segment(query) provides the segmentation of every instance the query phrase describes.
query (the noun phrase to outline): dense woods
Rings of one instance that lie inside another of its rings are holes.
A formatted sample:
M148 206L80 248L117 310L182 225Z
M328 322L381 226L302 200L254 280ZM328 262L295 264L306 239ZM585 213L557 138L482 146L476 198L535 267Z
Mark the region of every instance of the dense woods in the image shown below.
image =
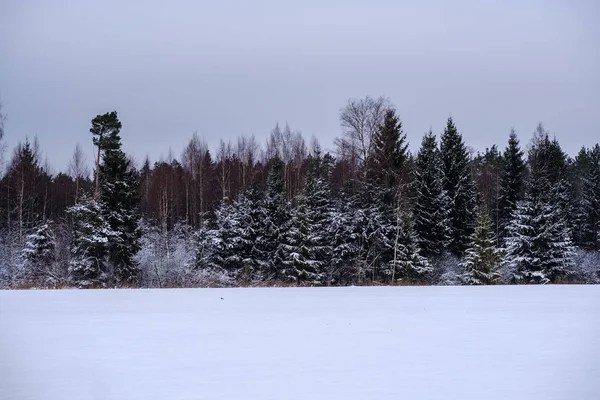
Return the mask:
M213 150L195 133L180 154L153 161L147 157L139 166L121 148L121 134L127 135L127 123L119 120L116 110L92 118L89 139L97 149L92 160L86 160L80 144L75 144L68 171L53 173L36 139L24 139L15 149L2 149L4 167L0 183L0 286L5 287L104 287L125 286L158 287L239 285L462 284L561 283L598 283L600 279L600 145L581 149L573 159L541 124L521 139L514 130L507 130L506 141L477 152L470 151L453 119L449 117L443 132L425 132L417 152L410 153L400 114L387 98L350 99L340 110L341 135L335 140L333 151L325 152L315 137L309 140L289 126L275 126L263 144L253 136L241 136L234 142L222 142ZM3 115L0 107L0 142L4 135Z

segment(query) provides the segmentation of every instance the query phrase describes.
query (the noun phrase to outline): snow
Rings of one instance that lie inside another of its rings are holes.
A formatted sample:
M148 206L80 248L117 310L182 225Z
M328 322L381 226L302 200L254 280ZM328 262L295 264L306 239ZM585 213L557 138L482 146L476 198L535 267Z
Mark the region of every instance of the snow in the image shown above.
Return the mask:
M558 286L319 288L239 289L0 291L0 399L82 400L87 399L258 399L358 399L528 400L600 399L600 286Z

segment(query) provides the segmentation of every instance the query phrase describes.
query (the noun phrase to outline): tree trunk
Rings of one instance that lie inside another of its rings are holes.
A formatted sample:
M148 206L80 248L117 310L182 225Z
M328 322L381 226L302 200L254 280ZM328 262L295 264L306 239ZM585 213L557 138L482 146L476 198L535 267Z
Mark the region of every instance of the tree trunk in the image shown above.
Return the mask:
M98 142L98 149L96 162L96 166L95 187L95 197L98 198L100 192L99 183L100 169L99 171L100 161L101 151L100 144L102 141L102 134L100 134Z

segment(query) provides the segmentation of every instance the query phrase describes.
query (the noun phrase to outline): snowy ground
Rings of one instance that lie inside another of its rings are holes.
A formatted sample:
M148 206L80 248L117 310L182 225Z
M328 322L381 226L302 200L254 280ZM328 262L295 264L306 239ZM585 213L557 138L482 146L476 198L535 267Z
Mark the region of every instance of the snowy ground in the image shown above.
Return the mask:
M480 400L600 399L600 286L523 286L519 287L475 287L267 289L48 291L0 291L0 399L82 400L87 399L261 399L341 399L345 400L402 399Z

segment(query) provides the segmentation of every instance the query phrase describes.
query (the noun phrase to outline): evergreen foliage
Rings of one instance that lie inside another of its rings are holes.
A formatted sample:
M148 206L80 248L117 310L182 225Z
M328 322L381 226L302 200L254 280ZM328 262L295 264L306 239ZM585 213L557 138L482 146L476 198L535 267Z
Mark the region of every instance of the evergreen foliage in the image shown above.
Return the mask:
M331 260L331 246L327 229L327 223L330 217L330 191L324 179L318 176L321 159L319 155L310 160L310 166L305 185L304 194L299 197L297 204L292 214L292 220L290 228L285 237L284 249L286 256L284 261L285 275L293 282L316 285L324 283L325 279L325 268Z
M450 202L444 187L444 179L440 155L434 134L430 131L423 138L421 146L416 159L413 181L413 189L415 193L414 220L415 231L418 238L418 244L424 257L433 258L441 256L449 242L450 234L448 215L448 209Z
M368 177L370 181L379 187L393 189L398 185L402 169L407 160L407 152L408 144L406 141L406 135L402 130L402 124L394 109L388 109L385 114L382 125L380 125L373 138L372 147L372 152L368 162Z
M471 236L474 230L477 201L475 185L470 171L470 158L465 145L451 118L449 118L444 132L441 137L440 151L444 176L444 188L448 194L450 201L449 213L450 241L449 248L451 252L457 256L462 256L469 245Z
M279 279L286 281L294 280L293 276L286 275L287 271L282 268L285 255L283 248L285 241L285 235L291 223L291 217L285 193L284 164L277 155L272 161L267 181L267 189L261 205L261 213L256 235L256 242L254 254L257 265L265 280Z
M116 235L104 217L105 213L101 203L84 195L77 204L69 208L68 212L72 219L73 231L71 246L71 259L69 267L70 275L73 281L82 286L95 286L107 283L112 280L112 269L108 261L109 253L109 240L113 240Z
M104 136L96 141L103 151L100 169L100 200L103 206L104 217L110 228L115 234L109 242L109 256L117 282L123 284L135 284L138 270L137 264L134 258L140 247L141 230L140 225L140 209L141 201L139 185L139 176L129 160L121 149L119 130L115 126L121 127L121 123L116 118L116 113L110 113L93 119L93 132L104 129ZM107 117L109 121L102 129L102 124ZM99 118L102 123L97 123Z
M462 282L469 285L486 285L499 283L500 277L498 270L501 259L501 252L497 249L495 240L491 231L491 225L487 212L480 212L478 216L476 228L472 238L472 243L466 254L463 264L465 272L461 278Z
M551 141L539 126L529 153L529 163L530 171L527 196L519 205L507 230L505 264L513 273L517 282L532 283L551 283L569 272L575 254L570 227L567 222L564 176L566 165L564 155L555 141Z
M498 206L499 210L498 222L499 242L501 242L507 235L506 229L517 206L517 203L523 199L525 187L525 162L523 158L524 154L520 147L518 138L514 130L512 130L509 137L508 144L503 154L503 161L504 167L501 176L500 185L499 202Z
M395 250L394 257L391 262L393 270L398 272L398 280L403 282L418 283L426 282L432 272L432 268L428 260L420 254L420 250L418 246L418 239L414 229L413 217L411 213L402 212L396 228L397 230L397 237L395 243Z
M48 223L45 223L36 228L34 232L26 236L24 248L22 252L22 256L27 270L26 274L32 281L38 281L48 275L48 271L51 265L55 261L56 251L56 238Z
M577 168L577 179L578 186L576 191L578 192L573 220L576 227L573 231L575 244L587 250L594 251L600 250L600 145L597 144L591 149L580 152L576 160Z

